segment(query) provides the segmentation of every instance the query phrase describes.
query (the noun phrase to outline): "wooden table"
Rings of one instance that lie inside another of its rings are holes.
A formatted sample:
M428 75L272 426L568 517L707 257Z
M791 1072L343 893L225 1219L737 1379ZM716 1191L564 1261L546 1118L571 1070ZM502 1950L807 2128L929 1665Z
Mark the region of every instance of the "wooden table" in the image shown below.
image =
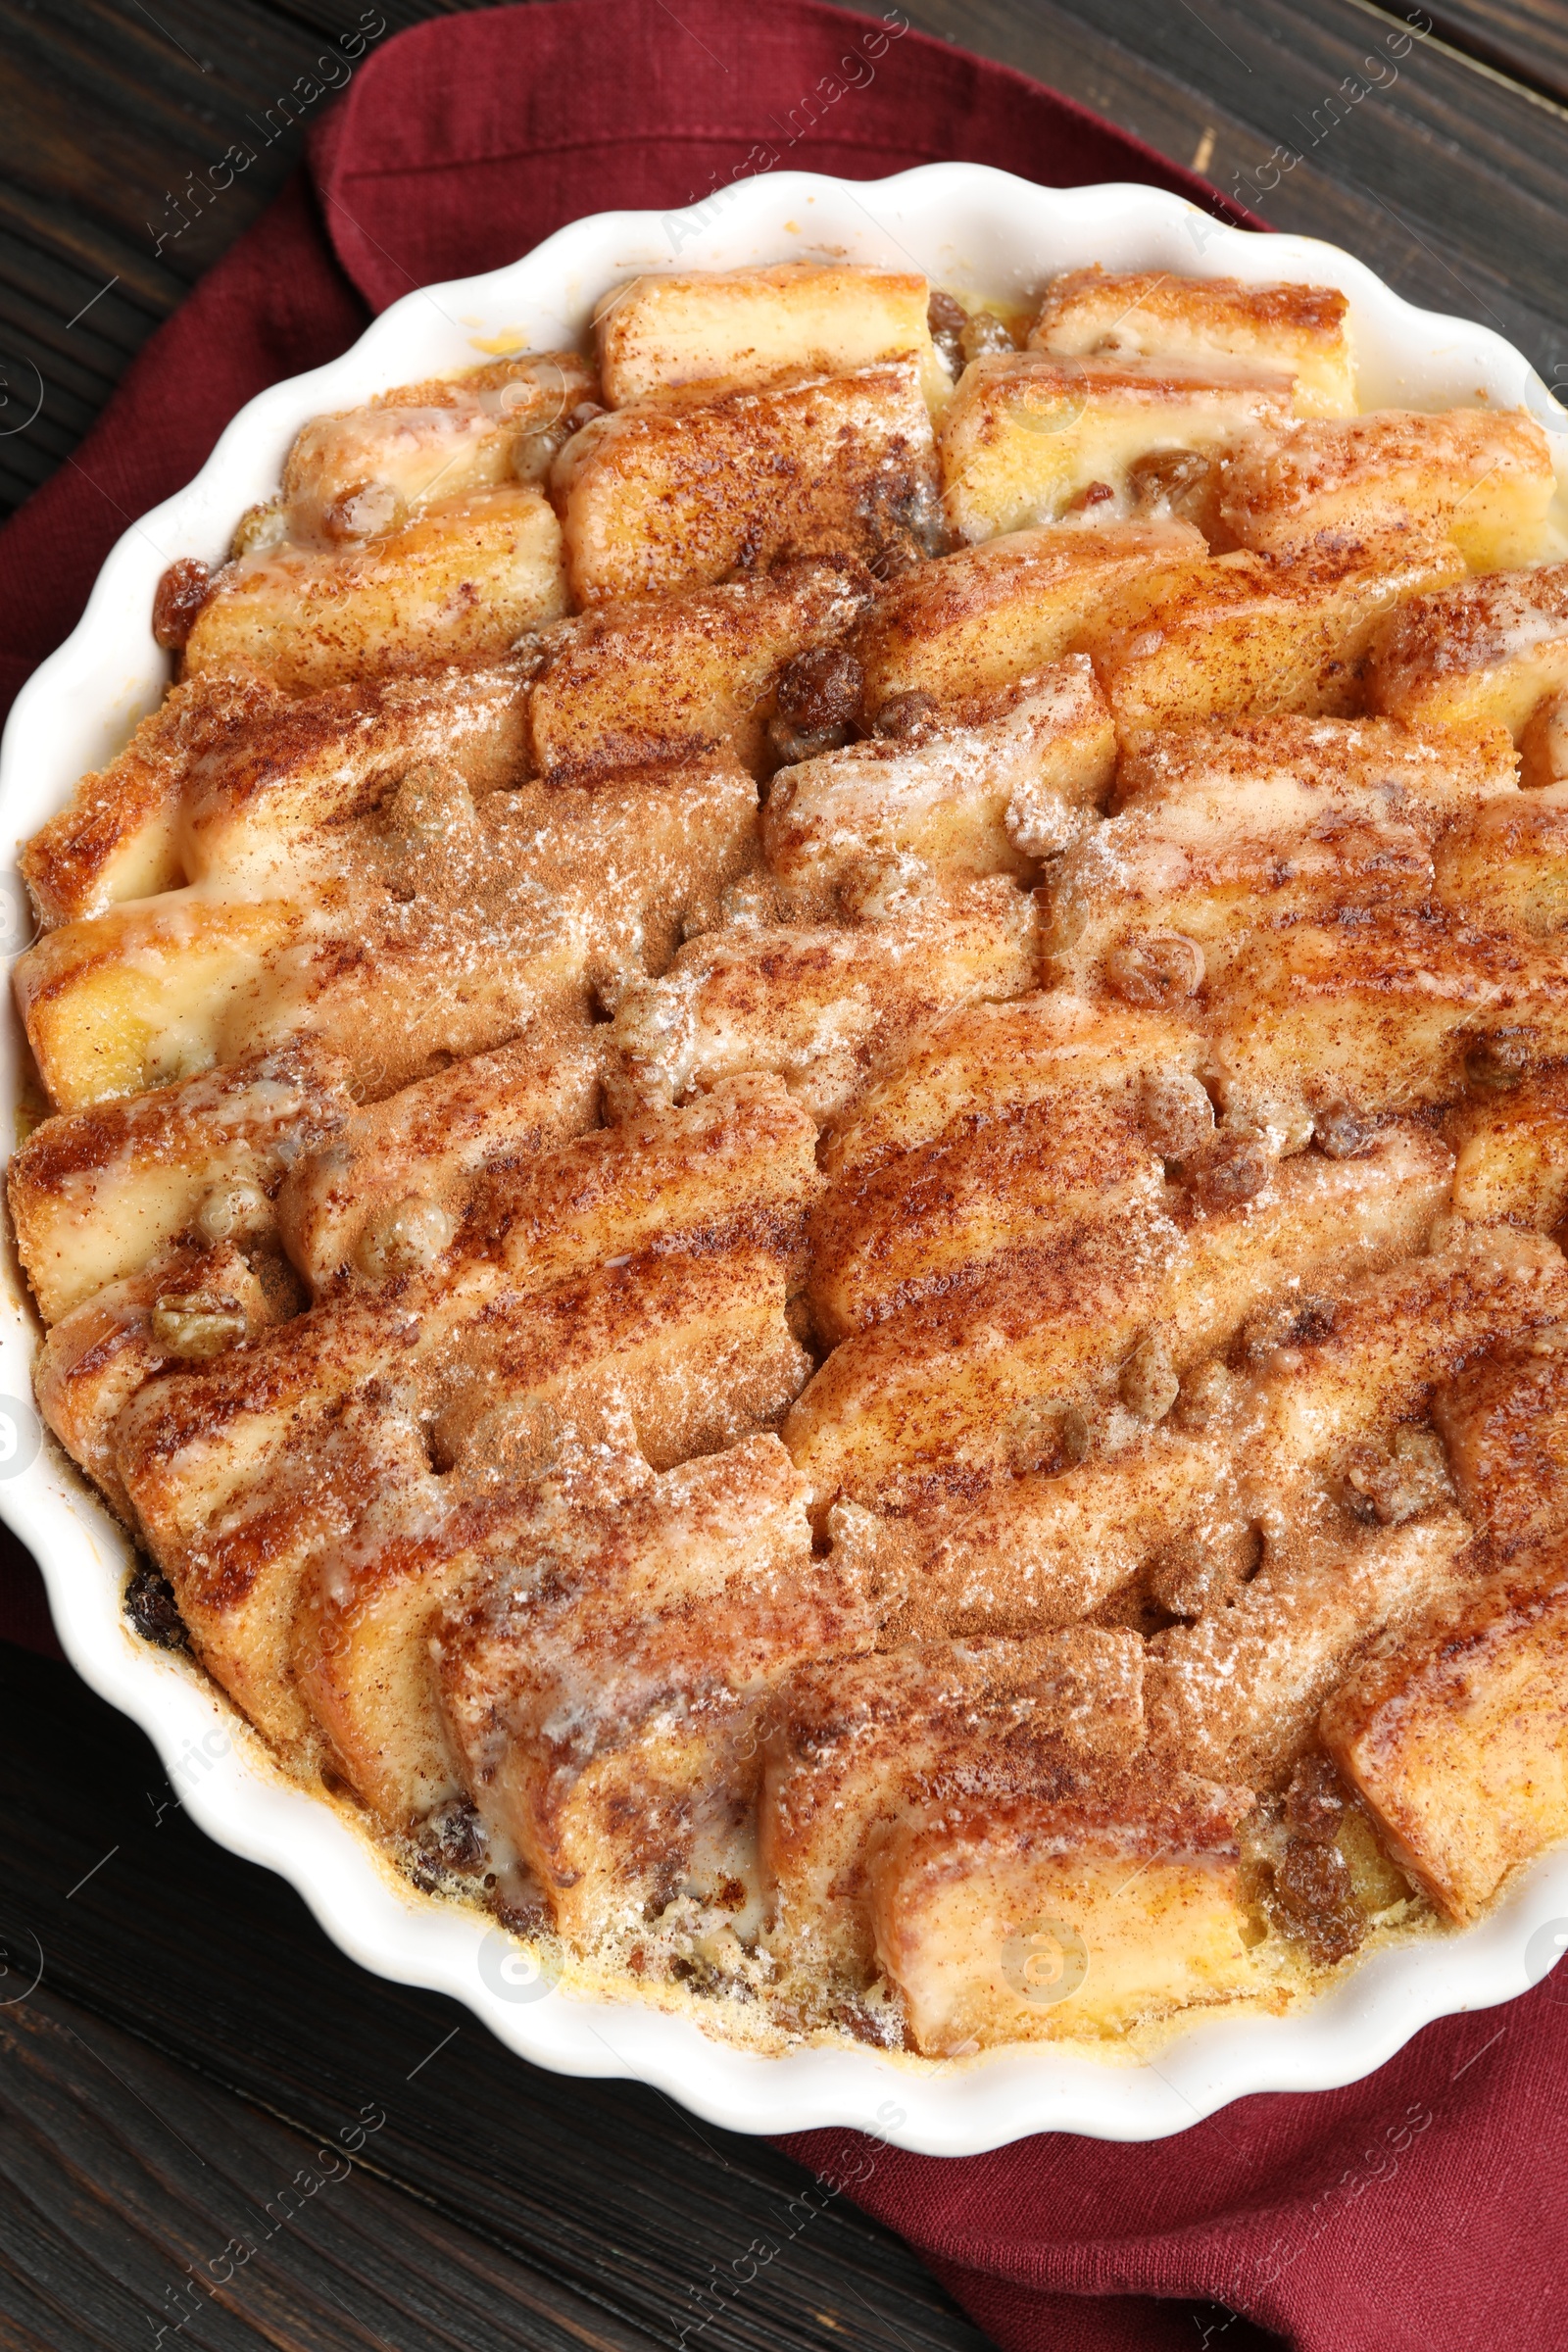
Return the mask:
M846 2342L903 2352L956 2352L983 2341L904 2247L837 2199L800 2197L808 2177L766 2146L697 2125L652 2091L543 2076L504 2055L465 2010L368 1978L329 1947L290 1889L206 1841L185 1819L145 1740L60 1668L0 1648L0 2345L41 2352L165 2344L326 2351L673 2344L699 2322L710 2352ZM1344 243L1413 300L1494 323L1553 381L1568 383L1568 19L1559 0L1446 0L1437 17L1349 0L905 0L915 24L1002 59L1080 98L1286 226ZM360 13L351 0L0 0L0 506L14 506L74 449L138 345L273 191L298 150L283 139L176 243L152 253L166 197ZM379 0L393 29L437 11L417 0ZM1243 2324L1226 2328L1234 2352L1269 2341ZM39 369L51 398L23 430Z

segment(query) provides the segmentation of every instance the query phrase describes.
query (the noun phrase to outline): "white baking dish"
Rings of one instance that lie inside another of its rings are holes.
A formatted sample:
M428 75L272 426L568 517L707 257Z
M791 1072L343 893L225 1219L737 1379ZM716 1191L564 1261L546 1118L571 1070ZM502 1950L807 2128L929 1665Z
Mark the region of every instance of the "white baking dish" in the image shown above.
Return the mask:
M688 2017L567 1997L482 1919L424 1898L400 1881L344 1815L282 1780L216 1690L129 1634L120 1607L127 1540L38 1425L27 1400L38 1330L13 1258L0 1295L0 1512L41 1560L60 1636L78 1672L149 1733L192 1814L213 1838L288 1878L340 1947L379 1974L451 1993L527 2059L562 2072L648 2081L712 2122L754 2132L852 2124L914 2150L965 2154L1047 2129L1127 2139L1163 2136L1252 2091L1326 2088L1364 2076L1435 2017L1508 2000L1541 1977L1568 1936L1568 1849L1544 1859L1477 1928L1378 1953L1316 2006L1285 2018L1219 2013L1184 2031L1150 2063L1103 2062L1040 2044L941 2065L848 2046L763 2059L708 2037ZM579 340L605 288L639 271L826 257L917 268L946 284L1022 301L1051 271L1085 264L1334 283L1349 297L1365 406L1526 405L1553 436L1568 480L1568 417L1519 354L1490 329L1412 308L1349 256L1311 240L1227 229L1175 196L1128 183L1056 192L976 166L947 163L865 184L788 172L736 185L690 212L603 214L573 224L508 269L408 295L334 364L271 388L241 411L193 483L130 528L104 564L82 621L20 695L0 751L0 830L11 848L60 807L79 772L102 764L163 692L168 666L149 630L155 581L175 556L220 561L238 515L274 490L285 452L302 422L396 384L477 362L487 344L549 347ZM0 939L8 950L26 944L25 893L9 864L0 883ZM11 1151L17 1034L1 1023L0 1145Z

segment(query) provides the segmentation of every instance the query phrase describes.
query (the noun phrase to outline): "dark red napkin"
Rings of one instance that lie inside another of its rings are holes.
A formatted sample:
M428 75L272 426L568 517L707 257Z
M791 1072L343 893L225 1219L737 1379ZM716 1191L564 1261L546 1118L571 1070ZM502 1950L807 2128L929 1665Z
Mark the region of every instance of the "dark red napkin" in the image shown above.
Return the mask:
M1013 74L907 30L900 11L863 18L806 1L561 0L430 22L369 53L314 142L310 172L292 184L146 347L84 446L0 534L0 707L75 621L102 558L128 523L190 478L232 413L266 384L327 361L354 340L372 314L415 286L502 265L580 214L619 207L675 209L752 172L793 167L868 179L934 159L979 160L1045 183L1136 179L1183 192L1226 220L1250 220L1200 181L1074 105ZM1568 1986L1549 1980L1518 2004L1429 2028L1372 2081L1333 2094L1251 2098L1171 2140L1133 2148L1052 2133L979 2159L912 2157L853 2132L803 2133L784 2144L820 2179L802 2210L826 2215L842 2192L904 2233L1005 2352L1125 2352L1133 2346L1253 2352L1271 2328L1302 2352L1546 2352L1568 2341L1555 2281L1568 2230L1561 2085L1568 2053ZM0 1559L0 1636L52 1647L34 1569L15 1544ZM691 2328L744 2297L761 2251L753 2247L691 2314Z

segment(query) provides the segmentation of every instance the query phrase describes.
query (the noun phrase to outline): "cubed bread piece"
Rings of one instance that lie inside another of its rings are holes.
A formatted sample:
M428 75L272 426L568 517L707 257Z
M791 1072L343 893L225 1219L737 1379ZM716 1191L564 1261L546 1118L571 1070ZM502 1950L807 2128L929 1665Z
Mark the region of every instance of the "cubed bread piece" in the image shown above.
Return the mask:
M1087 1768L1124 1765L1142 1744L1142 1653L1136 1636L1076 1627L1025 1641L921 1644L858 1658L824 1657L801 1665L779 1689L768 1711L767 1759L759 1818L760 1854L774 1901L773 1946L797 1968L851 1984L863 1984L874 1968L864 1867L874 1831L946 1797L989 1794L1000 1801L1033 1788L1073 1785Z
M579 1425L591 1444L625 1426L654 1466L665 1467L776 1421L810 1367L785 1321L785 1279L777 1259L754 1246L687 1254L663 1245L534 1294L449 1275L406 1285L394 1301L302 1316L221 1381L186 1374L131 1400L114 1430L115 1458L154 1555L171 1580L205 1664L267 1734L285 1742L309 1738L311 1718L294 1677L296 1616L304 1579L328 1549L376 1544L377 1504L422 1461L455 1453L504 1407Z
M1469 932L1429 918L1400 918L1370 926L1302 924L1254 934L1219 980L1207 1015L1220 1092L1273 1122L1337 1106L1367 1116L1454 1100L1469 1083L1492 1086L1513 1083L1535 1062L1568 1054L1568 970L1553 946Z
M1432 845L1440 839L1439 870L1454 845L1506 827L1513 814L1529 829L1509 738L1501 728L1409 730L1388 720L1278 716L1242 722L1193 722L1139 739L1120 760L1113 820L1075 843L1048 876L1044 950L1066 984L1146 999L1163 983L1212 987L1250 932L1287 923L1378 919L1423 911L1435 883Z
M1568 1216L1568 1067L1553 1064L1523 1079L1516 1087L1479 1096L1448 1114L1446 1131L1457 1150L1452 1203L1458 1214L1478 1221L1504 1218L1549 1232Z
M1254 717L1285 710L1317 715L1351 715L1363 707L1363 663L1377 623L1405 597L1462 577L1462 561L1450 545L1429 540L1381 549L1369 557L1357 550L1288 560L1237 553L1134 578L1112 594L1080 642L1093 657L1125 746L1138 736L1189 720Z
M592 371L574 351L530 354L470 368L453 377L398 387L359 409L314 418L297 434L283 468L284 520L289 538L299 543L351 541L382 536L432 503L520 480L537 480L548 468L572 412L598 389Z
M190 1232L207 1244L232 1239L260 1240L273 1227L272 1199L294 1155L340 1127L353 1108L342 1064L308 1039L293 1046L172 1086L45 1120L11 1159L6 1188L18 1248L46 1323L72 1311L106 1284L133 1273L159 1250Z
M605 1506L647 1484L652 1474L630 1438L624 1415L607 1414L592 1436L536 1398L523 1397L483 1412L472 1422L438 1474L417 1430L400 1457L384 1444L376 1450L383 1481L352 1540L317 1550L301 1581L292 1633L292 1670L301 1697L329 1744L331 1760L385 1829L442 1850L442 1828L450 1821L464 1861L505 1861L486 1853L482 1827L467 1803L461 1756L439 1697L440 1620L460 1599L516 1572L517 1562L582 1511ZM399 1419L396 1406L381 1406L382 1417Z
M529 715L535 763L547 783L588 783L623 764L696 756L726 743L754 773L771 764L766 746L767 721L776 709L777 672L797 655L833 642L851 626L867 600L872 582L858 564L841 559L786 561L769 572L623 608L601 607L541 640L544 666L532 687Z
M46 928L211 875L237 876L246 866L276 862L293 843L322 825L369 810L390 795L406 770L438 757L479 794L515 781L526 765L525 674L517 664L504 662L482 670L448 666L426 674L363 681L292 700L260 678L200 677L175 686L109 767L80 779L67 808L31 837L20 860Z
M944 506L950 530L967 544L1058 519L1092 492L1095 515L1126 520L1137 509L1134 467L1166 452L1220 452L1266 426L1282 426L1291 416L1291 379L1274 371L1216 362L1203 369L1160 361L1075 360L1034 352L982 355L967 367L943 419L940 438Z
M506 1302L523 1300L592 1270L641 1265L640 1250L751 1251L781 1265L799 1256L807 1209L818 1187L811 1125L773 1078L732 1079L685 1110L646 1113L627 1127L597 1131L490 1175L483 1212L462 1233L436 1233L436 1246L385 1253L378 1283L345 1293L293 1327L222 1398L203 1393L191 1408L238 1426L256 1413L282 1415L279 1426L324 1410L334 1396L399 1363L414 1382L424 1365L443 1398L447 1353L493 1341L507 1354ZM247 1437L236 1459L236 1476L261 1456L262 1441ZM214 1442L207 1456L217 1478L220 1448Z
M624 1416L638 1449L657 1470L716 1449L757 1429L776 1427L810 1373L811 1361L785 1314L795 1224L791 1217L777 1247L710 1225L686 1240L678 1234L541 1292L510 1291L460 1335L455 1368L432 1357L422 1377L434 1403L438 1451L456 1450L499 1408L537 1399L596 1435L615 1416ZM766 1227L765 1205L760 1205L754 1222Z
M1489 1560L1498 1563L1559 1545L1568 1535L1568 1325L1544 1323L1473 1358L1435 1398L1432 1417L1443 1437L1461 1510L1476 1528Z
M182 675L261 675L289 693L306 694L343 681L461 661L493 661L524 631L559 617L566 610L561 528L540 490L516 484L435 502L406 524L378 538L330 552L282 547L237 560L217 572L185 644Z
M919 1299L1020 1252L1064 1253L1094 1225L1116 1225L1136 1203L1155 1203L1163 1194L1163 1171L1134 1095L1063 1090L1058 1096L1017 1105L990 1118L964 1118L936 1141L882 1160L868 1171L832 1186L813 1220L808 1294L817 1338L831 1346Z
M801 907L826 913L846 895L851 901L889 860L915 858L945 880L1004 873L1026 877L1074 838L1111 785L1116 737L1088 658L1077 655L1018 683L1002 714L970 726L937 724L910 743L863 741L783 769L773 782L763 823L764 850L772 869Z
M461 1756L440 1704L437 1660L439 1620L466 1592L508 1572L537 1526L537 1494L533 1487L493 1499L459 1492L451 1471L438 1479L419 1445L400 1460L378 1459L381 1485L367 1519L367 1541L314 1547L300 1578L288 1649L297 1694L326 1745L327 1759L388 1834L432 1844L445 1817L462 1824L468 1862L490 1861L480 1826L466 1814Z
M1152 1568L1156 1600L1195 1616L1226 1595L1255 1562L1251 1524L1236 1488L1227 1430L1188 1433L1163 1424L1114 1457L1078 1463L1052 1475L1032 1473L1003 1480L973 1508L938 1522L947 1531L920 1568L914 1589L916 1608L956 1637L1013 1635L1078 1622Z
M213 755L189 760L178 781L180 872L185 880L228 879L286 865L291 844L304 844L322 827L350 824L393 801L404 775L434 761L476 797L519 782L528 765L525 666L510 660L480 669L450 665L425 673L359 682L294 700L277 696L230 733ZM214 677L173 692L233 693L235 683Z
M264 1287L238 1249L176 1242L133 1274L99 1289L56 1323L40 1348L33 1381L41 1415L67 1451L90 1475L123 1518L132 1515L115 1464L113 1431L122 1406L159 1370L224 1352L275 1318Z
M1089 530L1073 524L1015 531L916 567L885 589L859 626L854 643L864 673L864 707L869 717L906 693L929 695L938 706L965 705L996 692L1070 651L1078 634L1121 581L1207 555L1200 534L1186 524L1107 523Z
M1025 2040L1108 2039L1180 2009L1221 2003L1260 1988L1240 1884L1237 1825L1251 1807L1251 1793L1178 1773L1123 1785L1096 1783L1058 1802L1044 1793L1000 1806L951 1804L933 1819L902 1823L879 1845L869 1871L876 1956L903 1997L910 2035L923 2055L952 2058Z
M819 1337L834 1342L1010 1252L1060 1253L1093 1224L1115 1223L1136 1202L1156 1200L1162 1189L1161 1158L1201 1144L1213 1121L1207 1098L1196 1078L1200 1039L1167 1015L1097 1006L1054 993L964 1010L931 1030L901 1066L859 1099L822 1150L830 1188L813 1218L808 1293Z
M438 1246L387 1257L380 1284L344 1293L256 1349L233 1377L198 1383L183 1399L166 1396L146 1414L133 1446L160 1496L167 1476L171 1500L143 1506L179 1519L187 1483L201 1512L293 1446L355 1387L395 1378L403 1393L418 1392L433 1414L477 1412L487 1385L506 1394L535 1361L551 1365L566 1288L598 1271L583 1313L600 1331L573 1336L567 1361L576 1365L616 1345L617 1318L626 1321L633 1348L645 1344L661 1251L711 1259L715 1277L772 1313L775 1283L781 1307L783 1269L799 1255L806 1210L817 1188L811 1126L775 1079L733 1080L683 1111L645 1114L629 1127L587 1135L493 1178L485 1214L460 1235L435 1235ZM639 1439L652 1459L662 1449L655 1428ZM692 1398L698 1422L713 1400ZM188 1446L185 1468L169 1469ZM687 1296L672 1273L676 1300Z
M482 1607L499 1586L514 1590L522 1574L535 1584L554 1544L580 1550L583 1523L608 1518L655 1481L623 1402L609 1395L577 1418L534 1395L485 1399L456 1429L449 1418L441 1443L442 1470L430 1468L425 1443L406 1465L393 1465L352 1542L318 1550L302 1583L293 1629L293 1670L302 1695L330 1745L332 1760L389 1832L412 1836L436 1861L495 1870L503 1903L519 1893L515 1848L498 1820L494 1845L467 1795L464 1758L441 1697L442 1623ZM689 1368L701 1379L710 1367L693 1354Z
M1450 1512L1399 1526L1355 1534L1300 1558L1269 1561L1221 1607L1197 1621L1156 1634L1149 1643L1146 1697L1151 1745L1186 1770L1265 1789L1283 1786L1315 1734L1318 1711L1358 1650L1376 1636L1464 1580L1460 1557L1471 1532L1465 1520Z
M930 287L922 274L850 265L785 263L761 268L640 276L614 289L599 308L594 329L605 397L617 410L660 390L726 378L741 386L763 386L783 371L802 368L824 374L858 370L879 360L913 354L927 398L938 403L952 391L951 378L933 344L927 316Z
M1029 338L1029 348L1087 358L1158 359L1200 368L1216 361L1237 361L1290 374L1295 378L1294 407L1298 416L1348 416L1356 412L1348 298L1336 288L1289 283L1245 284L1233 278L1200 279L1164 272L1105 272L1098 264L1062 274L1051 281Z
M1281 716L1180 723L1130 744L1120 760L1112 809L1202 806L1258 792L1292 799L1327 825L1340 816L1370 817L1417 827L1432 840L1446 823L1501 795L1518 800L1517 762L1505 729L1491 725L1445 728L1374 718Z
M1568 783L1493 800L1448 826L1435 855L1437 899L1455 918L1482 930L1544 940L1561 933L1568 921Z
M45 928L100 911L115 901L149 896L184 881L179 823L186 782L192 772L230 760L289 708L284 698L263 680L215 677L177 684L138 726L123 750L102 769L80 777L66 807L46 822L23 848L18 862Z
M669 1242L718 1250L744 1244L764 1250L794 1270L803 1260L807 1214L823 1187L815 1163L813 1123L773 1073L755 1072L727 1076L680 1109L643 1109L616 1124L559 1146L522 1166L498 1170L480 1209L490 1240L516 1287L537 1288L631 1250Z
M324 1662L318 1647L320 1630L312 1606L318 1575L345 1593L383 1545L394 1562L428 1540L454 1498L431 1478L431 1445L413 1398L373 1388L340 1396L317 1423L301 1414L297 1442L232 1479L224 1507L206 1515L191 1494L167 1517L137 1502L137 1520L174 1592L198 1658L247 1717L299 1770L357 1761L321 1752L321 1737L299 1677L323 1663L352 1675L358 1661L349 1654ZM140 1413L132 1400L116 1435L117 1454L124 1461L128 1426L156 1420L156 1396L143 1392ZM177 1492L177 1472L163 1494Z
M596 1123L599 1104L599 1057L589 1035L532 1029L494 1053L462 1061L345 1118L326 1143L294 1158L277 1194L277 1218L285 1249L318 1295L338 1275L381 1276L400 1250L406 1254L457 1223L481 1169L517 1163Z
M300 931L300 915L288 906L209 897L199 887L115 906L97 917L62 924L20 957L12 973L17 1000L44 1087L56 1107L68 1111L173 1082L211 1067L230 1042L236 1058L268 1041L238 1034L263 993L270 966Z
M856 557L879 571L928 554L936 527L934 445L916 361L904 357L837 377L808 373L755 389L710 384L650 396L589 423L567 443L553 472L553 492L562 517L572 596L580 604L672 592L720 580L739 565L759 569L780 555Z
M1437 725L1505 725L1518 743L1541 703L1568 691L1568 563L1501 572L1409 600L1378 628L1368 664L1367 689L1371 707L1399 718Z
M367 1094L382 1096L460 1055L490 1051L541 1013L587 1018L590 987L615 995L631 976L668 961L688 921L712 922L723 891L756 860L757 787L727 752L681 766L623 770L596 790L532 785L472 801L456 770L412 769L373 816L333 825L278 853L273 871L186 889L60 928L19 959L14 982L44 1082L56 1103L72 1108L272 1047L307 1029L344 1055ZM265 897L264 881L291 894L287 902Z
M769 1687L803 1659L866 1644L876 1623L859 1591L813 1557L802 1483L776 1438L765 1435L667 1472L602 1511L579 1510L519 1547L514 1567L441 1634L443 1693L476 1804L544 1884L560 1932L579 1949L659 1922L671 1903L696 1904L709 1934L725 1925L752 1940L761 1921L752 1806L761 1768L755 1724Z
M612 1105L677 1100L737 1071L773 1070L783 1076L802 1104L819 1121L840 1110L875 1071L888 1065L931 1019L965 1004L1022 994L1034 977L1033 909L1029 899L1005 881L982 885L953 908L941 904L848 930L827 928L729 929L690 942L662 981L630 987L617 1009L612 1040L623 1059L619 1073L606 1069Z
M1125 1444L1148 1424L1118 1394L1135 1356L1178 1373L1214 1351L1255 1308L1312 1280L1330 1280L1396 1259L1423 1238L1447 1192L1450 1155L1419 1130L1391 1130L1363 1157L1335 1161L1307 1152L1284 1161L1249 1200L1205 1206L1181 1194L1165 1208L1134 1201L1119 1218L1038 1251L1020 1250L888 1317L835 1348L791 1411L782 1434L823 1505L837 1493L894 1512L941 1495L979 1494L1006 1471L1055 1467L1083 1452Z
M1474 570L1487 571L1530 563L1539 553L1555 478L1546 434L1526 413L1454 410L1436 415L1392 410L1339 420L1313 420L1239 448L1229 462L1219 510L1238 546L1275 553L1305 551L1317 543L1373 542L1391 533L1447 533Z
M1343 1292L1308 1299L1301 1322L1272 1353L1265 1348L1253 1381L1254 1424L1240 1464L1245 1493L1277 1545L1284 1545L1294 1529L1342 1525L1346 1502L1392 1522L1405 1515L1396 1481L1386 1496L1371 1460L1402 1428L1417 1429L1431 1411L1435 1395L1472 1355L1557 1323L1568 1311L1568 1271L1557 1249L1543 1237L1503 1227L1457 1227L1432 1251Z
M1378 794L1313 790L1311 778L1277 767L1248 773L1242 760L1218 761L1209 788L1148 803L1136 798L1106 823L1082 834L1048 874L1042 947L1059 982L1089 995L1106 991L1140 1004L1175 981L1179 958L1187 994L1214 981L1252 931L1287 924L1419 913L1427 905L1433 885L1432 827L1394 819Z
M459 1054L489 1051L537 1017L584 1018L592 996L613 1003L628 983L664 968L686 932L714 923L726 890L754 866L757 851L757 786L722 748L691 763L620 770L593 787L527 786L487 796L470 811L432 769L406 776L394 801L346 848L349 893L310 959L296 958L280 978L267 1019L291 1031L305 1025L336 1042L377 1095L417 1079Z
M819 1152L823 1171L842 1186L861 1180L888 1159L1035 1103L1060 1104L1062 1117L1087 1126L1104 1110L1114 1120L1137 1107L1153 1116L1150 1141L1179 1157L1178 1129L1186 1149L1206 1130L1196 1075L1203 1050L1200 1031L1176 1013L1088 1001L1058 990L999 1003L971 1004L935 1023L899 1064L858 1097L825 1136Z
M1446 1596L1365 1661L1329 1699L1322 1713L1323 1740L1373 1813L1394 1854L1448 1918L1462 1925L1479 1915L1511 1870L1568 1834L1568 1592L1560 1549L1530 1577L1506 1572Z

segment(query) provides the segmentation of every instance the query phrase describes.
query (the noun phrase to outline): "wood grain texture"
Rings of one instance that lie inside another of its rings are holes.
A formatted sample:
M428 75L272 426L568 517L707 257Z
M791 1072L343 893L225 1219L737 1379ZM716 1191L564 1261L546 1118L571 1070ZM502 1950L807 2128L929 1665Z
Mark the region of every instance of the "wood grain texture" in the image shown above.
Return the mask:
M694 2122L652 2090L547 2076L505 2053L464 2008L368 1976L331 1948L287 1886L213 1845L186 1819L147 1741L60 1666L0 1645L0 2344L152 2347L155 2322L191 2311L176 2344L336 2352L340 2346L608 2349L699 2342L716 2352L791 2352L840 2339L884 2352L983 2352L983 2340L902 2245L767 2145Z
M1558 0L1446 0L1431 13L1436 35L1450 46L1532 89L1568 105L1568 15Z
M306 123L268 129L268 111L362 13L357 0L312 0L280 7L248 0L0 0L0 511L9 511L75 447L136 350L272 196L302 156ZM223 157L235 142L245 142L256 160L204 205L182 195L192 174ZM403 0L377 8L390 31L443 10ZM32 409L41 376L45 398L37 417L19 432L15 422Z

